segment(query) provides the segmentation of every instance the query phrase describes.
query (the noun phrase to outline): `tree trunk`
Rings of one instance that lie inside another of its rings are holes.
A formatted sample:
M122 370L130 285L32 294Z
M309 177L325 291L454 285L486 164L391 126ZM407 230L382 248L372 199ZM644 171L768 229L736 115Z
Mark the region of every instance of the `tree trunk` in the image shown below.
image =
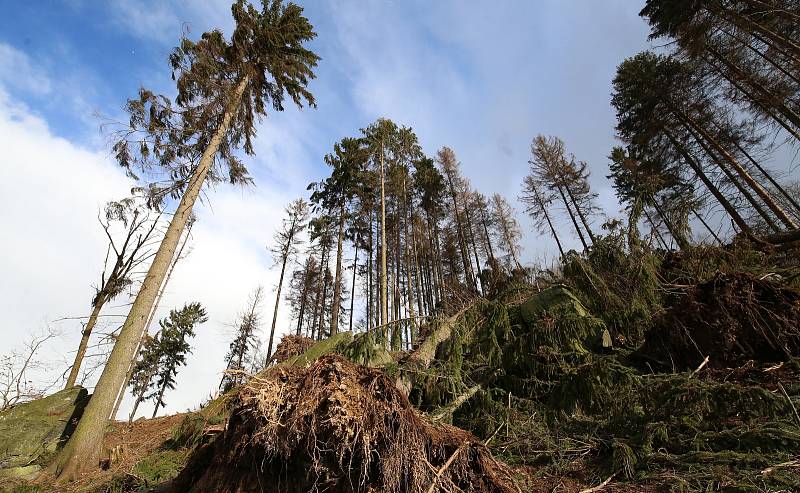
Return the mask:
M144 326L177 247L186 224L191 215L192 208L201 190L221 142L228 130L234 113L238 107L249 80L245 75L234 90L219 127L213 135L188 183L184 194L172 219L133 304L90 400L72 436L48 469L49 473L56 477L73 480L81 470L97 467L99 460L102 444L109 418L114 405L118 390L123 382L130 362L135 356L136 348L144 330Z
M693 210L693 212L697 218L703 225L706 229L712 236L717 242L719 245L723 245L723 243L720 239L715 232L707 223L697 211Z
M721 171L725 174L728 179L740 192L773 231L780 231L777 225L767 212L750 192L736 177L727 167L722 161L712 150L705 141L702 136L697 133L694 127L683 121L684 125L695 140L703 149L706 154L715 162Z
M587 220L575 198L568 184L565 183L564 188L565 188L578 216L588 235L593 244L597 241L589 225Z
M752 231L742 217L707 176L700 166L682 145L665 129L663 130L666 136L684 158L687 163L694 171L698 178L703 182L706 187L723 207L737 226L748 235L752 237Z
M721 154L724 158L734 169L737 173L759 196L762 200L775 214L787 228L794 229L798 229L798 225L783 209L774 199L750 174L741 164L710 135L688 115L684 115L685 120L715 149Z
M566 210L572 222L582 244L584 248L584 251L588 251L588 246L585 238L582 231L579 226L575 218L575 216L570 207L567 199L560 185L556 185Z
M776 113L765 103L753 94L735 79L728 74L714 63L712 62L712 58L709 56L705 58L706 63L712 67L716 72L737 90L743 94L746 98L752 102L797 140L800 140L800 133ZM788 118L790 122L795 123L796 126L800 126L800 124L794 122L792 118Z
M353 328L354 304L354 300L356 296L356 282L358 263L358 253L359 249L358 240L360 239L356 238L355 251L353 265L353 275L350 304L349 321L349 331L352 332Z
M173 273L176 265L181 258L182 253L189 239L191 233L192 223L187 228L187 233L171 264L163 283L160 288L152 309L145 324L145 328L137 346L136 354L130 365L123 384L119 390L117 399L110 419L115 420L120 406L123 400L132 375L134 365L144 342L153 319L155 316L166 288Z
M307 293L309 282L310 272L310 268L309 259L307 259L304 269L303 285L301 295L301 301L298 318L298 323L296 331L296 335L300 337L302 328L307 300ZM311 258L311 254L309 254L309 258Z
M686 249L689 245L689 243L684 235L680 232L678 232L674 226L664 212L663 212L655 199L653 199L652 202L655 209L658 215L664 223L668 230L672 236L676 241L680 249L682 250Z
M267 354L265 362L265 367L268 365L271 359L275 331L282 287L287 262L289 254L289 250L293 238L290 236L282 253L282 265L277 288L275 305L273 313L273 317L269 336Z
M64 388L69 389L75 386L81 365L86 353L91 334L101 311L106 301L105 290L105 285L96 301L86 325L82 332L82 336L79 345L71 370ZM106 284L110 283L114 277L113 271Z
M563 259L565 253L562 246L552 222L549 214L546 207L541 198L538 192L538 190L534 185L533 189L535 196L535 198L540 208L544 215L552 235L557 244L560 254Z
M341 288L343 241L344 237L345 207L344 200L340 207L340 214L337 244L337 255L335 275L333 303L331 317L330 336L334 336L338 333L339 317L341 298Z
M380 220L381 236L380 277L380 299L381 307L379 324L385 324L388 320L388 292L387 269L386 250L387 246L386 235L385 200L385 180L383 140L381 144L380 169L380 182L381 180L380 193L381 216Z
M151 419L154 419L157 415L158 410L162 402L163 396L165 392L167 386L168 380L165 378L158 395L153 412Z
M657 228L655 223L644 207L643 210L644 214L649 224L650 222L651 229L655 234L655 235L665 250L669 249L660 232Z

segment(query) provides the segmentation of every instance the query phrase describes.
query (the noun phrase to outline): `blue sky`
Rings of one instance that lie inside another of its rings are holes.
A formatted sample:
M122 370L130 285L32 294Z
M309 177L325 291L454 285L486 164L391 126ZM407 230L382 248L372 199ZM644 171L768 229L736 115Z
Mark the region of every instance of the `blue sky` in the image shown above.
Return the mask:
M615 118L609 104L612 78L618 62L648 47L646 25L637 15L642 3L629 0L444 1L322 0L301 2L318 34L311 47L322 57L312 89L319 108L273 113L260 125L255 157L247 160L257 186L246 190L218 187L200 209L193 253L177 270L162 310L196 299L207 305L211 318L166 410L172 412L196 405L213 389L227 344L225 324L232 321L257 283L272 289L276 281L265 247L278 223L283 205L305 193L305 186L326 173L322 158L335 142L383 116L414 128L428 154L445 145L453 147L474 187L487 195L500 192L521 212L515 199L527 167L530 140L538 133L559 135L573 154L590 163L593 184L607 213L614 216L618 207L605 177ZM50 323L64 332L59 345L72 348L78 330L74 324L53 321L64 316L84 314L99 271L105 244L94 217L104 202L124 195L131 185L109 157L108 134L100 131L102 122L124 119L122 106L142 85L170 95L173 88L166 57L185 28L190 38L215 27L229 32L231 24L228 1L174 0L65 0L61 2L6 2L0 20L0 144L6 151L0 161L0 208L7 240L0 243L0 311L11 314L7 321L13 345ZM552 259L554 249L550 238L537 235L520 212L519 218L525 232L523 258L527 262ZM262 312L271 313L274 301L268 295ZM561 233L575 246L564 221ZM124 300L110 314L124 314Z

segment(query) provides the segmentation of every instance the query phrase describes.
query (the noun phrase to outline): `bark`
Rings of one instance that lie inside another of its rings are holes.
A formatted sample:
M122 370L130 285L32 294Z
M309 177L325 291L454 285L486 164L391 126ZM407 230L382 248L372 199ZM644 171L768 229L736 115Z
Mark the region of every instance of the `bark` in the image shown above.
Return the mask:
M596 242L596 239L581 208L577 202L568 184L565 182L564 186L576 212L589 237L593 244Z
M683 114L685 121L697 131L734 169L737 173L758 195L769 208L787 228L794 229L798 229L798 225L783 209L774 199L768 191L764 189L736 159L725 149L703 128L688 115Z
M302 286L300 307L298 317L298 323L296 331L296 335L300 337L304 318L307 299L307 290L309 283L309 279L310 273L308 268L309 264L307 263L304 269L303 288Z
M752 231L742 217L719 190L711 181L700 166L683 146L676 140L674 136L665 129L661 129L686 162L693 170L697 176L722 206L737 226L746 234L752 237Z
M184 239L171 264L164 281L161 286L152 309L145 324L145 328L136 350L136 357L131 362L124 382L119 390L117 400L112 414L110 419L115 419L129 383L132 376L132 371L145 340L150 326L159 306L165 290L170 280L178 261L182 258L182 253L189 239L191 232L192 224L190 224Z
M145 323L170 264L194 205L213 162L218 149L230 126L231 121L249 81L245 75L236 85L219 126L213 135L187 185L186 190L176 210L123 326L90 400L72 436L47 471L54 476L69 480L74 479L80 471L97 466L108 421L116 399L118 390L124 381L126 373L145 328Z
M575 218L575 216L570 207L567 199L560 185L556 185L557 190L558 190L561 197L566 210L572 222L582 244L584 249L584 251L588 251L588 246L585 238L582 231L579 226Z
M565 254L562 245L558 236L546 207L541 198L538 192L538 189L534 187L533 192L534 190L535 198L545 217L547 223L561 255L563 258Z
M340 207L337 243L337 256L335 273L333 301L330 330L330 336L334 336L338 333L339 317L341 298L342 257L343 249L345 214L345 205L343 200Z
M388 320L388 290L387 269L386 250L387 246L386 237L385 196L385 170L383 142L381 142L380 171L380 182L381 180L380 193L381 216L380 220L381 236L380 275L380 290L381 315L379 324L385 324Z
M649 213L643 208L643 212L645 216L651 227L651 230L655 233L656 237L659 241L659 242L665 250L669 249L660 232L657 228L655 223Z
M693 212L697 218L703 225L706 229L712 236L717 242L719 245L723 245L723 243L720 239L715 232L707 223L702 217L702 216L695 211L693 211Z
M105 290L104 288L97 298L87 323L82 333L82 335L71 370L64 388L67 389L74 387L76 383L82 361L85 356L92 331L98 319L100 313L106 301ZM113 277L109 277L109 283Z
M357 238L355 248L355 252L353 264L353 274L351 294L350 301L349 324L349 332L353 330L354 303L356 289L356 283L358 263L358 255L359 247Z
M290 236L282 253L282 265L277 288L275 303L268 344L267 354L265 362L266 367L271 359L274 337L280 300L282 285L284 278L286 265L289 255L289 250L291 246L292 237Z
M751 205L754 209L775 232L779 230L777 225L766 211L745 186L741 184L738 180L722 161L708 145L703 137L696 132L694 127L684 120L683 123L696 141L703 149L706 154L715 162L721 171L725 174L728 179L740 192Z
M667 216L662 210L657 201L653 199L652 202L655 209L658 215L664 223L668 230L672 236L676 241L678 245L681 250L685 249L689 247L689 243L684 235L680 232L678 232L672 223Z

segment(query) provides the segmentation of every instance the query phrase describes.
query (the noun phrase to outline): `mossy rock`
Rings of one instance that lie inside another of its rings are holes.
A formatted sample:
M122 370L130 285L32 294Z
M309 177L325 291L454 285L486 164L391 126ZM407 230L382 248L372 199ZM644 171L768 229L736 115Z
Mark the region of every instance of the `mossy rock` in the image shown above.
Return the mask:
M61 391L41 399L19 404L10 409L0 413L0 476L14 476L25 475L34 472L32 466L42 465L51 454L69 437L89 399L86 389L79 387Z

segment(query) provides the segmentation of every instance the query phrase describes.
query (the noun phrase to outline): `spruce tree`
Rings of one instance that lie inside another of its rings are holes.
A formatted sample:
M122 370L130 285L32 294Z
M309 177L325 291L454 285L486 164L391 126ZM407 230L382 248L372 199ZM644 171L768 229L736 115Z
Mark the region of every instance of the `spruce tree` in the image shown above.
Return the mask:
M243 0L238 0L232 6L235 28L229 41L220 31L205 32L199 41L183 40L170 57L178 93L174 103L169 98L141 89L139 98L129 102L130 126L114 149L119 163L133 174L136 167L147 169L154 165L164 168L176 181L171 191L180 201L140 290L137 295L90 401L75 431L50 468L52 475L72 480L80 470L95 467L98 462L107 422L144 330L144 325L193 208L206 180L217 181L226 176L231 183L246 183L250 181L246 168L238 158L237 148L252 155L257 119L266 115L268 107L281 112L286 94L296 105L314 105L314 98L306 88L318 59L317 55L305 48L304 44L315 37L313 28L297 5L279 0L265 1L260 11Z

